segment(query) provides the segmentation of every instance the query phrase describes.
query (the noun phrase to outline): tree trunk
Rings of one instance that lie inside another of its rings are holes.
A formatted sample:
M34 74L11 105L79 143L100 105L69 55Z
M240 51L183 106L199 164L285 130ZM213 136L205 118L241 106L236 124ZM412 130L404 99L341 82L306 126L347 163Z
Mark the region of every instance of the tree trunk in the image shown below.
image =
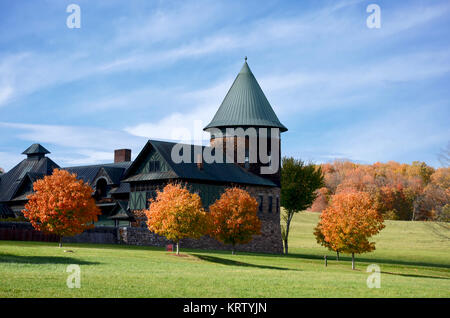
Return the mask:
M177 241L176 244L176 255L180 256L179 255L179 241Z
M233 243L232 248L232 255L235 255L235 246Z
M287 255L288 253L288 240L290 225L293 215L294 212L287 211L288 215L286 221L286 233L284 241L285 254Z
M284 241L284 252L287 256L288 252L288 243L287 236Z
M62 236L60 236L59 239L59 248L63 247L62 246Z
M339 251L336 251L336 260L339 261Z
M352 270L355 270L355 264L354 253L352 253Z

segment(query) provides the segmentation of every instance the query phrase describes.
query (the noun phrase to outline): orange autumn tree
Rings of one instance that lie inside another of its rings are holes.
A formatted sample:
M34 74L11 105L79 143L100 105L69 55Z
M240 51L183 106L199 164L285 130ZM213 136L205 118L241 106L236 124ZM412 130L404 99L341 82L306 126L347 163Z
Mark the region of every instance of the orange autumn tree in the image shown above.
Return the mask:
M235 254L235 245L248 243L252 240L252 236L256 234L260 234L261 227L261 223L257 215L258 203L247 191L235 187L233 188L228 188L215 203L210 206L211 227L210 234L218 240L223 243L232 245L232 254Z
M377 212L373 200L367 192L361 192L352 191L338 193L332 197L330 206L321 213L320 219L314 233L318 242L328 248L334 251L352 254L352 269L355 269L354 254L358 254L375 250L375 243L368 240L371 236L376 234L385 227L383 221L381 214Z
M164 236L168 239L176 243L176 252L179 256L179 243L182 238L199 238L208 232L208 220L207 215L202 206L201 200L198 194L189 192L187 188L179 184L169 184L164 187L163 191L157 191L156 199L150 199L150 204L149 209L143 211L147 217L147 223L149 230L159 235Z
M97 216L101 213L92 197L93 189L82 180L78 180L75 174L71 174L65 170L55 169L52 174L34 182L33 187L34 193L28 196L28 201L23 212L24 216L28 219L35 229L47 233L56 234L60 236L59 248L62 246L62 236L73 236L93 227L93 222L97 221Z

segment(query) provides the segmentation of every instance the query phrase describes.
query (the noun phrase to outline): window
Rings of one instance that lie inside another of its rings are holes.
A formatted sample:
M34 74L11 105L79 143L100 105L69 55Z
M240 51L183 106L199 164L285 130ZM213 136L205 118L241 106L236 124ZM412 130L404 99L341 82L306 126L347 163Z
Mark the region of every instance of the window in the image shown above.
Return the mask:
M280 213L280 205L279 198L277 195L276 202L276 213Z
M247 147L245 150L245 159L244 166L247 170L248 169L250 165L249 158L249 150Z
M106 197L107 193L107 181L104 179L102 178L98 180L95 187L95 196L97 200Z
M263 196L261 195L259 195L259 212L263 212Z
M155 172L160 171L160 162L158 161L149 161L149 172Z
M269 200L268 211L270 213L272 213L272 210L273 206L272 208L273 203L273 199L272 196L269 196Z

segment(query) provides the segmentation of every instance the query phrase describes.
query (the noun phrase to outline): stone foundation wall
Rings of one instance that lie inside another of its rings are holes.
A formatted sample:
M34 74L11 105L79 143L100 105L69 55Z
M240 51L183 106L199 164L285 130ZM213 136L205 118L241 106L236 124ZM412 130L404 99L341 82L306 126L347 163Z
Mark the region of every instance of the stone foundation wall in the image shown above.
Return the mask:
M280 222L280 210L279 206L280 188L273 187L251 186L243 186L243 188L259 201L259 197L263 196L262 211L257 214L261 221L261 235L255 235L253 239L250 243L236 246L236 251L241 251L267 253L281 254L283 251ZM134 211L133 213L136 221L131 224L131 227L124 228L120 228L119 233L119 239L121 243L135 245L163 246L173 243L164 238L149 231L146 226L146 215L141 211ZM199 239L185 239L180 242L180 247L200 249L223 250L231 250L231 245L225 245L208 236L205 236ZM269 209L269 197L272 197L272 210Z
M254 236L253 240L249 243L235 246L237 251L256 252L265 253L282 254L282 245L280 229L272 220L265 220L261 219L261 235ZM156 246L164 246L174 243L163 237L150 232L147 228L134 227L119 228L119 236L122 244ZM231 245L225 245L208 236L205 236L199 239L184 239L180 241L180 248L206 249L213 250L231 250Z
M271 216L259 215L261 222L261 235L255 235L250 243L236 245L236 250L239 251L264 253L279 254L283 254L283 244L281 238L281 233L279 215ZM164 246L174 243L161 236L155 234L151 232L145 227L124 227L119 229L119 240L121 244L156 246ZM231 245L225 245L208 236L204 236L199 239L184 239L180 241L180 248L208 249L209 250L227 250L231 251Z

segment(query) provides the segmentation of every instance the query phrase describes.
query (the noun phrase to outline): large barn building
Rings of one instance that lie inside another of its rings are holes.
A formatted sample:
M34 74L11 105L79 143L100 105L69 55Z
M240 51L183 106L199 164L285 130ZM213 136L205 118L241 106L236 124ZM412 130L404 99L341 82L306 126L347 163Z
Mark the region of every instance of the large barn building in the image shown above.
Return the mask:
M156 191L169 182L178 181L185 183L193 192L199 193L205 208L214 202L227 187L236 186L243 188L258 200L259 204L258 214L262 222L262 234L254 238L252 242L237 247L238 250L278 253L282 253L282 245L280 225L280 164L281 159L280 134L288 129L280 122L250 69L246 61L243 66L211 122L205 128L211 135L210 146L186 145L154 140L149 140L135 159L131 162L131 150L127 149L114 150L114 163L61 168L71 172L92 186L97 205L101 208L102 214L96 224L96 228L115 228L117 232L117 242L140 245L163 245L168 243L165 239L150 232L146 227L145 216L141 211L148 206L148 200L156 195ZM60 167L48 157L49 151L39 144L33 144L22 153L27 157L8 172L0 175L0 217L15 217L20 216L32 188L33 181L52 173L53 169ZM229 248L208 237L204 237L198 240L183 240L180 245L187 247L219 249ZM209 162L195 154L214 153L220 148L223 152L224 162ZM260 159L259 155L255 159L249 160L252 145L256 145L255 153L259 154L261 146L268 152L269 162ZM229 135L230 128L235 129L241 128L247 133L251 127L255 129L257 135ZM173 151L175 146L182 148L184 162L174 160ZM262 173L262 168L270 166L273 161L278 162L275 170L269 173ZM231 146L235 152L232 162L226 160L226 154ZM244 153L244 161L238 161L236 155L241 147ZM89 241L89 236L79 235L79 241ZM260 135L262 129L269 129L268 137Z

